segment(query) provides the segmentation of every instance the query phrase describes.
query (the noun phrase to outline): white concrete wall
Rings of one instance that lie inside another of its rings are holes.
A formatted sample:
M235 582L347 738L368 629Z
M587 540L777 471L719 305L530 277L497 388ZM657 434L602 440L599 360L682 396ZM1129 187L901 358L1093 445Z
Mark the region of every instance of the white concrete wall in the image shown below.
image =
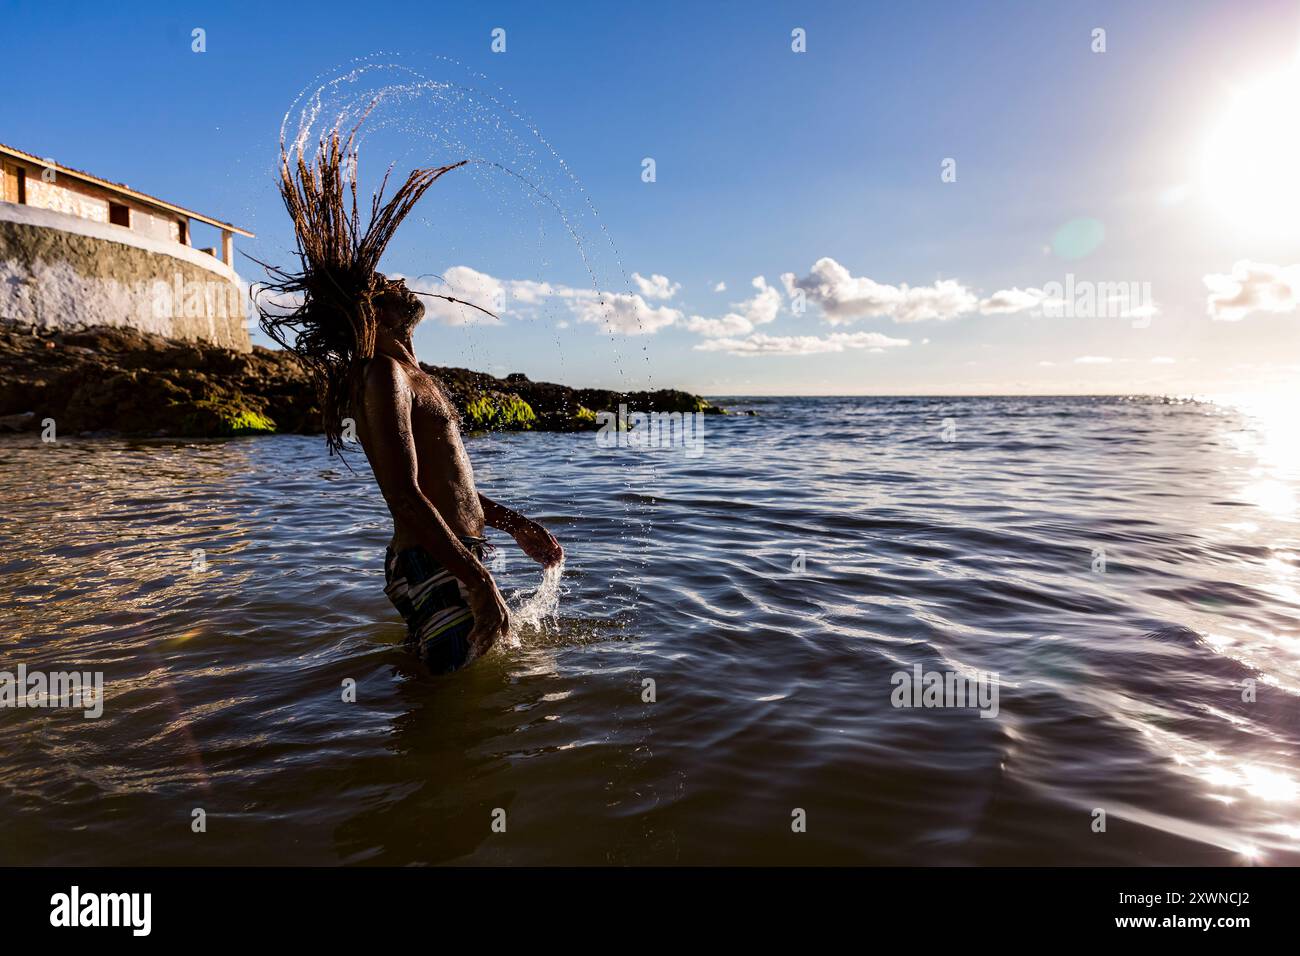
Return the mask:
M154 238L137 231L52 210L0 202L0 317L44 327L73 327L91 325L127 326L173 338L194 339L245 351L251 347L246 322L246 287L237 274L218 259L171 240Z
M0 220L44 227L133 246L147 251L173 257L193 264L235 282L241 281L233 268L227 266L218 258L188 246L158 239L113 225L105 221L101 223L75 216L31 206L0 202Z

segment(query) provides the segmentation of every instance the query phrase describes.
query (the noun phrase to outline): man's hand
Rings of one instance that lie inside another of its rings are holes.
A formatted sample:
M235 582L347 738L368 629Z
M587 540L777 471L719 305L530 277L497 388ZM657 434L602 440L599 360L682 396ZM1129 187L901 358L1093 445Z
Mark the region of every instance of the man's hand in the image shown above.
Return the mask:
M553 535L542 526L528 519L523 519L513 531L515 539L523 551L531 558L546 567L559 563L564 557L563 549Z
M509 611L494 581L489 576L485 583L472 587L467 587L468 603L472 613L474 624L466 639L470 648L466 664L486 654L497 640L509 633Z

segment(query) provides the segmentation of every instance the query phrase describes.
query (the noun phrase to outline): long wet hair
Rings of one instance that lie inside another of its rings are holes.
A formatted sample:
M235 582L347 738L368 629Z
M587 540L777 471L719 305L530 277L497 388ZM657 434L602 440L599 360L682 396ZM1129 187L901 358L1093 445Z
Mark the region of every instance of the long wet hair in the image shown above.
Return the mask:
M353 412L355 390L366 362L374 356L378 301L390 283L376 268L395 231L427 189L444 174L468 162L414 170L388 201L383 200L391 167L373 198L369 221L362 230L358 201L354 130L343 140L337 130L321 141L313 161L309 163L298 148L294 162L282 146L279 190L294 226L297 245L298 271L290 271L262 263L270 280L257 285L253 291L261 329L278 344L296 354L314 381L329 453L342 452L343 420ZM297 303L290 312L277 305L286 302ZM267 293L272 301L269 307L262 300Z

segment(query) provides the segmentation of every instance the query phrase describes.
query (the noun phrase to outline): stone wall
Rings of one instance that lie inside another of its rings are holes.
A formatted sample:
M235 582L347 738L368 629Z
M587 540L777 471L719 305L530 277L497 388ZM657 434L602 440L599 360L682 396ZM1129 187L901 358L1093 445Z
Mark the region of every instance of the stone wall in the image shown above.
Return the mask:
M0 318L53 330L98 326L128 327L180 340L197 340L240 351L250 351L244 287L235 272L212 256L180 244L55 211L0 202Z

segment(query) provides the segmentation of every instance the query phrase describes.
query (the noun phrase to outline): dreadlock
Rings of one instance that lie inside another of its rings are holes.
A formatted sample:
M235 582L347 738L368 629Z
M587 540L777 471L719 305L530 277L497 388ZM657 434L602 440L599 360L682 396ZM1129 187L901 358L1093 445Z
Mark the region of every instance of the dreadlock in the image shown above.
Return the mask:
M309 165L299 148L295 164L282 146L279 190L294 226L299 270L293 273L261 262L271 281L260 283L255 298L260 300L262 291L271 292L273 300L298 302L292 312L269 311L258 300L259 326L275 342L296 354L313 379L330 454L342 452L343 419L352 411L354 390L365 362L375 355L376 301L389 283L376 268L395 231L427 189L445 173L468 162L414 170L387 203L382 200L391 167L373 198L369 223L362 232L358 204L354 130L342 141L337 130L321 141L313 162Z

